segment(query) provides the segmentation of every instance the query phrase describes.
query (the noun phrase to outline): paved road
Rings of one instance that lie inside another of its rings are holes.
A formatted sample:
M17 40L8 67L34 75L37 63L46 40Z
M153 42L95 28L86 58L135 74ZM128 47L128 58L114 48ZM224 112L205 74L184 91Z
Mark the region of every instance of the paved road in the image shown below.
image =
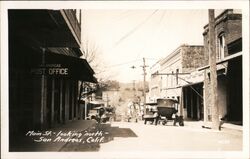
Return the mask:
M77 121L51 130L52 134L48 136L44 135L41 136L52 140L43 142L40 141L40 136L26 136L26 140L20 141L17 145L12 147L13 151L64 151L68 152L72 151L85 152L116 152L151 151L173 151L171 150L183 151L196 150L194 151L207 150L216 151L220 150L227 151L237 151L242 149L242 131L236 131L229 130L217 131L209 129L203 129L199 123L200 122L185 122L185 127L174 126L169 122L167 126L159 125L155 126L150 124L144 125L142 121L138 123L130 122L116 122L104 124L98 124L93 121ZM35 138L37 142L33 142Z
M55 135L51 136L52 140L55 141L57 137L68 139L66 135L70 132L77 134L71 136L67 142L45 142L38 143L30 142L22 143L21 141L22 147L16 146L20 148L15 151L48 152L54 151L55 152L61 151L66 152L83 152L81 153L58 153L55 155L61 155L61 158L69 158L73 157L80 158L98 158L107 159L114 158L118 159L123 158L167 158L176 158L176 155L181 156L178 158L194 158L193 155L196 155L196 158L212 158L211 153L215 152L219 153L218 155L214 154L214 157L219 158L244 158L239 156L240 154L235 154L235 156L231 156L231 153L225 155L224 151L229 152L242 150L242 131L228 129L224 129L221 131L217 131L209 129L203 129L200 122L189 122L185 121L185 127L173 126L170 122L167 126L159 125L155 126L149 124L145 125L140 121L139 123L129 122L116 122L104 124L98 124L93 121L77 121L51 130ZM44 158L49 158L54 157L50 155ZM204 156L204 150L205 154L209 153L209 156ZM31 139L36 136L31 137L26 138ZM79 142L71 142L73 141L81 141ZM67 133L64 136L63 133Z
M208 129L203 129L200 125L193 122L186 122L184 127L175 126L169 125L165 126L161 125L144 125L142 122L138 123L117 122L110 125L116 127L123 128L127 128L133 131L138 137L116 137L111 141L106 143L102 143L99 152L132 151L170 151L174 150L181 151L187 151L191 150L200 151L207 151L205 150L214 151L221 151L219 150L228 151L235 151L242 150L242 131L219 131Z

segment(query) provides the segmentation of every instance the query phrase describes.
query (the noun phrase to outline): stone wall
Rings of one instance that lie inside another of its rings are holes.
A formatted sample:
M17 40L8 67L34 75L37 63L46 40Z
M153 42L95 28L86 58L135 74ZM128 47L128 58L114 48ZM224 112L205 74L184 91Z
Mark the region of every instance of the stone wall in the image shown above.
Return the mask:
M185 72L190 72L194 71L199 67L206 66L204 65L208 64L208 60L204 57L205 55L204 47L202 46L184 46L182 49L182 71Z

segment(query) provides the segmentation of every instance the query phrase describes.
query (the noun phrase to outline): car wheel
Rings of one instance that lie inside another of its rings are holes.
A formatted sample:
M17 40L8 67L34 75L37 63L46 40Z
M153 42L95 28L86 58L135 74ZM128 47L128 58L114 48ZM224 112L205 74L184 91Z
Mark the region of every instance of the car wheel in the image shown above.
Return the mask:
M162 122L163 125L166 125L167 123L166 119L165 121L164 119Z
M184 122L182 120L180 123L179 121L179 126L184 126Z

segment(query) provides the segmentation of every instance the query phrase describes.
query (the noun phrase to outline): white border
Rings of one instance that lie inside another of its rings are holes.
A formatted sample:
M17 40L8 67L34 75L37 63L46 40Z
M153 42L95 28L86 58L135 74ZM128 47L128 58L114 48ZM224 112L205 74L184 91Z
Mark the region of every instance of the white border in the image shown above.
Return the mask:
M2 158L22 158L26 159L31 158L33 159L37 157L40 158L58 158L167 158L219 158L249 158L249 82L249 7L249 1L243 1L166 1L100 1L45 1L20 1L8 1L0 2L1 12L1 136ZM52 153L48 152L16 153L9 153L8 150L8 80L8 37L7 14L7 9L29 9L27 8L38 9L111 9L207 9L211 8L216 9L224 9L231 8L242 9L243 18L243 108L244 112L243 117L244 117L243 136L243 151L236 152L228 151L181 151L157 152L157 155L153 153L140 151L121 153L123 152L101 153L90 152L78 153L59 152Z

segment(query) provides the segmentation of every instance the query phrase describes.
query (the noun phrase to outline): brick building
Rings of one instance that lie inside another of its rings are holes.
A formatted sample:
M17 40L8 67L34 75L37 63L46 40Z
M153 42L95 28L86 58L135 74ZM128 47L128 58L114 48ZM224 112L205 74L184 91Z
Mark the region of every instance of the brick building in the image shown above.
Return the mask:
M187 45L182 45L166 57L158 62L160 64L157 67L151 68L151 78L150 91L149 93L154 100L158 98L170 98L178 100L181 105L182 89L183 86L189 86L194 83L185 79L190 76L191 72L195 71L199 67L206 65L206 61L204 58L204 50L203 46ZM185 109L179 109L181 110L180 114L183 115L183 110L186 111L192 105L189 105L183 108Z
M217 71L218 93L218 100L219 114L220 118L225 116L225 119L234 123L242 124L242 17L241 13L237 10L227 9L215 18L215 31L216 43ZM211 121L210 92L210 82L209 78L210 74L209 69L209 65L198 69L203 71L205 75L204 86L205 102L204 100L205 106L204 113L206 117L205 120L207 121ZM208 47L209 41L208 32L209 32L207 24L204 28L204 34L203 32L204 40L204 44L206 55L208 55Z
M9 122L10 144L10 151L17 136L15 135L28 130L45 129L81 118L79 115L80 109L78 102L79 92L79 81L96 82L96 80L93 76L94 72L86 60L79 58L82 54L80 49L81 39L81 14L80 10L8 10L9 32Z
M176 98L178 101L181 95L181 86L188 84L188 81L183 80L183 78L192 72L197 68L203 65L204 65L204 51L203 46L198 46L182 45L179 47L173 52L165 58L160 62L161 67L159 72L163 73L167 73L167 75L162 75L161 80L161 97L166 98Z

